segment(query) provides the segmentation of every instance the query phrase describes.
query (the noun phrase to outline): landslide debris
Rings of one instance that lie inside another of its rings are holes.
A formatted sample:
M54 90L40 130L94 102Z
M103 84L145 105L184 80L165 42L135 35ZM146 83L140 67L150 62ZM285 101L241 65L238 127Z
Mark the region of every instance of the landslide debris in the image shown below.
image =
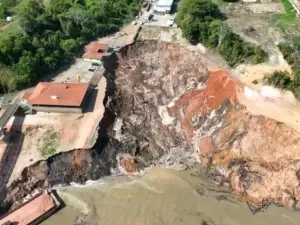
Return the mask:
M147 166L169 167L179 163L194 165L200 162L206 169L208 176L214 182L232 189L234 193L244 200L263 208L272 202L288 207L300 208L300 154L297 147L300 143L300 134L283 123L268 118L268 114L257 115L257 111L265 109L258 108L255 115L250 113L249 103L245 100L239 101L245 97L242 84L223 70L215 70L217 64L209 60L196 49L192 50L181 45L157 41L142 41L123 48L118 53L104 59L107 83L106 97L104 101L106 108L105 115L100 124L97 144L90 150L76 150L72 152L59 154L25 169L20 178L9 187L4 204L19 200L36 188L44 188L57 184L75 182L82 183L89 179L98 179L111 174L112 169L118 168L125 173L133 173Z
M300 142L300 136L298 132L282 123L264 116L251 114L247 109L247 105L243 105L239 101L243 87L240 82L221 69L217 71L209 71L206 66L205 57L196 51L191 51L179 45L157 41L144 41L125 48L117 55L118 67L115 72L119 106L120 112L119 117L123 118L122 134L124 139L129 134L136 137L140 141L142 146L147 146L147 152L154 156L160 157L170 164L182 161L199 160L204 165L214 181L222 185L231 187L233 192L245 200L263 206L272 203L283 205L289 207L300 208L300 188L299 184L300 156L298 149Z

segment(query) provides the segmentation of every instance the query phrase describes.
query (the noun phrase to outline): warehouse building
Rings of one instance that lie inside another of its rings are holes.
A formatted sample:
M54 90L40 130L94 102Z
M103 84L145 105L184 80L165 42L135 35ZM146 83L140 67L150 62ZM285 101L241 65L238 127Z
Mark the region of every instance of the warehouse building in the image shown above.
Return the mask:
M163 14L170 13L171 13L173 2L173 0L158 0L154 7L154 12L157 13Z

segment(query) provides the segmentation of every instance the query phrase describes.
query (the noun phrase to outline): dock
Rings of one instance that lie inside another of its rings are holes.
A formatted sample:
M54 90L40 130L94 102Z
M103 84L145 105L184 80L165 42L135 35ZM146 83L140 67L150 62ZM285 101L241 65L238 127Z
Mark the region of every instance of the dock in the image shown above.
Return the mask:
M7 224L30 225L37 225L57 211L61 207L61 202L57 198L55 194L50 191L43 191L32 198L6 214L0 217L0 225Z

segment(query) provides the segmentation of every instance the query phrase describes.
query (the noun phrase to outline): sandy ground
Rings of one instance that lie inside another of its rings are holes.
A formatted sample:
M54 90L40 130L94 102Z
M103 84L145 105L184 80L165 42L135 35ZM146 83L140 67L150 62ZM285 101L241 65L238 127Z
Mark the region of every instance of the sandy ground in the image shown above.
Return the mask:
M98 40L99 42L108 44L110 46L115 48L119 48L126 45L133 43L137 34L141 27L141 22L139 21L136 25L130 24L129 24L125 26L118 32L112 35L106 36L108 37L100 38Z
M295 100L294 96L289 92L284 92L277 90L281 93L279 97L271 97L273 96L265 97L259 95L251 97L245 95L245 91L241 88L237 88L237 96L240 103L244 105L251 114L256 115L262 115L275 120L283 123L294 129L300 133L300 106L299 102ZM259 93L258 91L253 93Z
M264 77L264 76L277 70L287 71L291 72L291 70L290 66L286 63L284 63L276 65L272 65L265 63L266 64L252 65L241 65L232 70L232 74L239 78L245 85L252 88L256 90L258 90L261 88L262 84L261 82ZM258 81L258 83L256 84L252 82L254 81Z
M40 112L35 115L28 115L25 117L12 117L7 125L7 129L18 130L23 132L24 139L16 140L17 139L12 140L13 144L11 143L6 144L4 143L0 144L0 156L8 152L8 154L15 152L17 159L13 171L8 172L10 178L8 184L14 180L21 172L26 167L48 156L43 156L42 153L45 143L49 142L49 135L54 132L57 136L53 142L57 142L57 148L56 152L68 151L73 149L90 148L92 147L96 139L98 126L103 116L104 111L103 100L105 96L106 86L106 81L105 77L102 77L99 82L97 87L93 91L89 99L88 98L89 103L84 114L71 114L49 113L44 113Z
M159 15L155 14L153 18L155 20L144 24L144 26L154 26L169 27L168 22L171 18L175 18L176 16L176 14L171 14Z
M91 109L91 112L85 113L84 116L81 121L81 125L80 126L82 127L77 134L78 136L74 145L71 149L86 148L91 148L94 142L94 138L97 134L97 128L103 116L105 109L103 103L103 101L105 96L106 86L106 81L105 77L102 77L99 82L97 87L95 89L97 92L97 98L94 106L94 110Z

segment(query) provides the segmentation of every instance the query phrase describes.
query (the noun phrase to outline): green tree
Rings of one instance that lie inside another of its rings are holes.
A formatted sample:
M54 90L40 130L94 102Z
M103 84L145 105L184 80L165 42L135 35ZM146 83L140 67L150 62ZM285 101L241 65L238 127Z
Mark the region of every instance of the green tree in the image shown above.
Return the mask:
M77 53L80 46L79 45L78 41L74 39L69 39L65 40L62 40L60 43L61 48L66 52L72 55L73 55Z
M83 44L99 35L106 35L110 32L118 30L122 25L130 20L138 13L141 0L50 0L50 6L45 8L43 2L39 0L29 0L25 7L20 10L18 17L19 24L22 28L22 32L7 35L7 37L0 39L0 74L7 74L0 78L3 84L2 86L0 82L0 93L33 85L50 72L57 70L60 66L70 62L79 51ZM0 0L4 5L2 15L6 13L7 5L15 6L18 0ZM1 16L1 6L0 8L0 18Z
M14 75L12 71L8 68L2 65L0 68L0 92L3 93L7 93L16 89L14 82Z
M258 63L263 62L267 56L265 52L259 46L255 46L242 40L242 38L236 34L234 34L228 25L222 21L223 17L218 8L211 0L183 0L177 14L176 22L182 30L183 36L187 38L190 42L195 43L200 42L210 47L217 48L221 54L231 67L232 66L243 62Z

